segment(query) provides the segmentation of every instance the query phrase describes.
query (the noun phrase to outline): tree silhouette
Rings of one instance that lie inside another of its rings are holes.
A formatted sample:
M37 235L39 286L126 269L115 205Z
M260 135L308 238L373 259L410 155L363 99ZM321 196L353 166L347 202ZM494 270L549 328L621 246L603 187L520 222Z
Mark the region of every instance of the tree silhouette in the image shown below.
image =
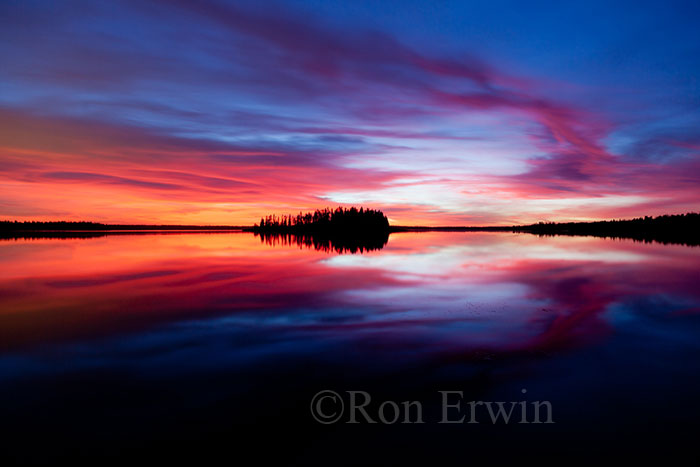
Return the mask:
M366 235L372 233L383 233L389 231L389 223L387 218L381 211L377 210L352 207L348 208L339 207L334 210L327 208L303 214L278 216L274 215L269 215L261 219L260 223L253 227L253 232L278 233L305 233L343 235Z
M255 234L260 236L262 241L271 245L281 244L303 246L325 251L334 251L338 253L357 253L380 249L387 243L390 230L388 219L381 211L356 207L346 208L339 207L334 210L327 208L311 212L279 216L269 215L261 219L260 224L256 224L252 229Z

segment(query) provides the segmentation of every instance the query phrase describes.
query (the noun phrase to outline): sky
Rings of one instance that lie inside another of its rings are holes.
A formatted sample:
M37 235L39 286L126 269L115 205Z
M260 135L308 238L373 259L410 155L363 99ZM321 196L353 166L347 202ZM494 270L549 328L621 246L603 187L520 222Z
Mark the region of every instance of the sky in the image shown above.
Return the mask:
M269 213L283 214L350 204L382 209L394 225L493 225L630 217L700 211L700 2L635 2L463 1L184 1L64 1L2 0L0 12L0 218L24 220L86 220L122 223L249 225Z

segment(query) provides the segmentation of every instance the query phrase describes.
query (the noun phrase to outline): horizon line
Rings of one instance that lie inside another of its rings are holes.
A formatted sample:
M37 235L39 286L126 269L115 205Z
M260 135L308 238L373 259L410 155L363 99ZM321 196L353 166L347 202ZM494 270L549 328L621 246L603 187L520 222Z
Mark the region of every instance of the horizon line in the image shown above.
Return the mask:
M668 216L681 216L691 214L700 214L694 211L677 214L663 214L655 216L641 216L630 218L622 218L602 219L587 221L540 221L527 224L493 225L484 225L480 226L470 225L437 225L433 226L427 225L389 225L393 229L505 229L517 227L524 227L541 224L582 224L599 222L622 221L629 221L649 218L653 219ZM258 224L246 225L234 225L218 224L212 225L190 224L156 224L124 223L106 223L94 221L80 220L41 220L43 221L33 220L24 221L16 220L9 220L1 219L0 225L5 224L46 223L73 223L94 224L107 227L129 227L152 228L155 230L159 228L179 228L184 229L188 228L201 230L210 229L229 229L233 230L254 228Z

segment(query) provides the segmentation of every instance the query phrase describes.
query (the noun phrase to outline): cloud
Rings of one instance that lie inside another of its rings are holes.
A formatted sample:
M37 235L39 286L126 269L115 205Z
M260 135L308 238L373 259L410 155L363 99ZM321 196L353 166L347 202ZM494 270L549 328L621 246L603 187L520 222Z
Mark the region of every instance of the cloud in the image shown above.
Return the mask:
M633 209L626 203L597 213L650 214L639 210L657 204L668 209L686 209L697 195L698 147L691 120L660 129L647 121L659 111L631 116L609 112L613 102L627 102L603 88L594 95L612 96L604 107L570 96L574 84L551 85L558 77L535 78L511 71L521 67L483 55L487 49L468 48L462 53L412 45L390 30L370 30L361 25L339 27L291 5L263 9L214 1L140 2L126 1L108 5L96 2L76 12L68 2L52 10L4 5L7 26L0 34L4 92L0 100L0 174L14 201L12 215L23 205L27 218L43 215L54 191L62 190L61 213L70 204L82 219L115 199L124 201L112 211L122 221L155 217L162 222L194 220L215 223L219 216L232 215L246 223L257 218L260 211L312 209L342 193L348 200L364 198L394 214L399 222L438 223L530 221L540 213L532 208L532 200L567 200L572 209L587 210L584 199L637 197L646 200ZM516 218L504 203L524 211ZM446 191L439 200L436 179ZM485 204L497 210L483 214ZM494 202L484 202L486 192Z

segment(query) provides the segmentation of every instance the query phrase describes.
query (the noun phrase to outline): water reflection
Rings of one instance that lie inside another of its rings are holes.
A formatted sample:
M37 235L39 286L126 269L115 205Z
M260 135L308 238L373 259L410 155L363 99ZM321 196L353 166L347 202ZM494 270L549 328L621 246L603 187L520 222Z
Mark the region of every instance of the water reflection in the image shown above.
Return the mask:
M255 232L254 236L259 237L261 241L269 246L296 246L300 248L314 249L318 251L330 252L338 254L360 254L371 251L380 250L387 244L389 237L389 232L381 232L367 236L359 236L355 235L347 236L331 236L315 234L301 234L279 233Z
M559 413L574 412L583 392L605 386L602 398L617 397L643 373L646 384L680 378L681 383L659 389L654 397L685 401L699 390L700 348L697 337L700 312L700 250L679 245L647 244L587 237L540 237L524 234L481 232L394 233L382 247L347 247L290 238L259 238L249 233L113 236L84 240L43 240L0 242L0 374L5 398L17 401L35 387L64 389L68 395L96 385L95 378L143 384L152 392L154 381L168 381L168 391L179 388L177 407L205 404L202 390L210 397L235 397L236 404L252 404L270 384L297 388L299 399L280 401L278 409L303 404L308 393L342 381L360 388L374 384L388 391L421 386L419 391L471 387L481 398L508 388L538 388L553 399L560 396ZM147 396L138 404L128 397L138 414L162 403ZM192 374L209 382L216 375L228 375L214 387L193 384ZM33 410L40 399L27 398L21 410ZM66 401L57 395L52 410L58 410ZM340 255L335 252L365 252L361 255Z
M262 245L250 234L204 234L102 238L84 242L75 240L1 244L4 267L0 275L1 310L0 345L7 349L67 339L101 336L141 329L177 320L227 316L228 322L303 329L324 337L342 334L344 339L381 340L382 344L424 349L428 352L504 351L569 346L605 335L611 329L606 312L645 300L661 301L667 313L693 312L700 302L697 269L700 253L693 249L576 237L539 238L526 235L495 233L396 233L384 250L361 249L371 254L359 256L326 256L326 251L361 251L350 247L284 236L262 237ZM309 241L312 250L298 250L292 246ZM269 242L283 248L268 248Z

